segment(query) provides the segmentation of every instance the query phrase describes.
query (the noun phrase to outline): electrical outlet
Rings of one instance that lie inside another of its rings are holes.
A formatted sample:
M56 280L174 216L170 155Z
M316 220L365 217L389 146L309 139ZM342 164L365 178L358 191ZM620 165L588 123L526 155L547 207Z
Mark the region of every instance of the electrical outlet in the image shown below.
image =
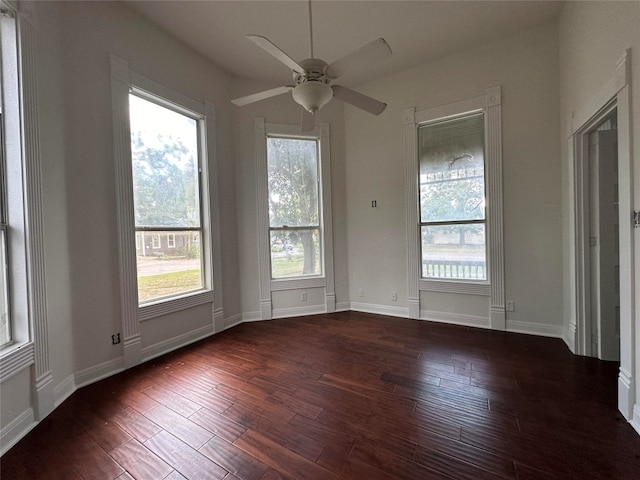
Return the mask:
M112 344L112 345L116 345L120 343L121 343L120 333L119 332L111 336Z
M364 297L364 289L359 289L358 294L359 297Z
M397 292L393 291L392 293L391 291L391 300L393 301L397 301Z
M306 302L307 300L307 292L302 292L301 295L301 301Z
M506 301L506 311L509 312L514 312L515 310L515 302L511 300L507 300L509 301Z

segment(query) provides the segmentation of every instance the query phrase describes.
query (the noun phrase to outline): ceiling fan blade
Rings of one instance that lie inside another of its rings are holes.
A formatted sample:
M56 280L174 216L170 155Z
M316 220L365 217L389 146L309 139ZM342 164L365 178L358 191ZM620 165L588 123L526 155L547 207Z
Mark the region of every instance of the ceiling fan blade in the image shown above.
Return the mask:
M245 106L245 105L263 100L286 93L290 92L293 87L291 86L283 86L253 94L235 99L230 101L237 106Z
M333 85L332 88L335 97L343 101L375 115L378 115L383 112L387 105L387 104L350 89L339 85Z
M250 34L246 34L247 38L252 41L267 52L286 65L292 70L298 73L303 73L304 69L299 64L283 51L264 36Z
M366 69L375 64L391 56L392 52L390 47L386 41L382 38L378 38L355 51L330 64L327 68L325 73L329 77L333 79L343 76L351 72L359 72Z
M302 106L301 123L301 132L308 132L312 131L315 127L315 119L314 115L309 112Z

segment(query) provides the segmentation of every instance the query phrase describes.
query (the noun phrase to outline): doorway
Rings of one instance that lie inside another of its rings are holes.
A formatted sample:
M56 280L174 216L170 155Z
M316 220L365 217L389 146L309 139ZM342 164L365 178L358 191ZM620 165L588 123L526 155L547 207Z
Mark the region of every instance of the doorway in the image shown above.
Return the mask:
M590 311L591 335L591 355L602 360L620 361L620 312L619 251L618 146L617 113L615 109L588 133L589 195L589 231Z

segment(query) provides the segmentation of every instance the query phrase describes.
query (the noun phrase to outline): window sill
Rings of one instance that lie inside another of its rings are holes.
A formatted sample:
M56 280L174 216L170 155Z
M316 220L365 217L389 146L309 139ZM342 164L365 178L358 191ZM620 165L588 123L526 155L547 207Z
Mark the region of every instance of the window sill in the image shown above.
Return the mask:
M323 276L314 276L312 277L271 280L271 291L279 291L292 290L306 288L326 287L326 278Z
M480 282L464 281L436 280L426 279L420 279L418 287L420 291L428 291L448 293L454 293L472 295L485 296L489 297L491 294L491 286L489 282L484 281Z
M213 303L214 297L213 290L207 290L187 294L183 296L158 301L158 302L139 306L138 311L138 317L139 321L144 321L197 306L209 303Z
M33 364L35 360L34 344L31 342L13 345L8 347L0 353L0 383L1 383Z

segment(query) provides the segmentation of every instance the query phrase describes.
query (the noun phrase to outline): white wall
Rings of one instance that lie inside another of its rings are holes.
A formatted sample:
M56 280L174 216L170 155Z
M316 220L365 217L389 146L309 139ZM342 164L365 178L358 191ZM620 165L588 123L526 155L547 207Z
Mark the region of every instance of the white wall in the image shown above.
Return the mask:
M345 108L347 182L347 226L350 300L406 316L407 282L403 110L415 106L418 110L463 100L484 94L488 86L503 85L503 147L505 254L505 298L516 301L516 311L507 315L507 327L559 336L562 323L561 243L560 176L558 88L557 33L555 25L545 25L536 29L456 54L369 84L361 90L388 103L387 110L377 118L350 107ZM421 309L489 318L488 299L451 299L449 294L423 294ZM398 302L391 302L391 291L398 291ZM378 209L370 208L373 199L378 200ZM358 297L358 289L364 289L364 297Z
M560 52L559 57L560 68L561 152L563 156L562 185L563 234L564 294L564 314L566 327L576 322L569 267L570 263L570 244L569 219L572 206L569 189L569 166L573 159L569 159L568 126L574 112L579 112L590 105L604 87L608 80L614 77L616 64L627 48L631 48L632 80L631 84L632 110L632 128L636 146L633 151L635 198L635 210L640 210L640 186L637 175L640 170L640 153L637 146L640 139L640 65L638 58L640 51L640 2L566 2L559 23ZM639 263L640 241L636 230L635 297L636 310L635 319L635 339L631 339L631 347L635 362L632 381L635 385L635 400L634 423L640 433L640 390L637 386L640 369L640 328L638 324L640 301L640 270Z

